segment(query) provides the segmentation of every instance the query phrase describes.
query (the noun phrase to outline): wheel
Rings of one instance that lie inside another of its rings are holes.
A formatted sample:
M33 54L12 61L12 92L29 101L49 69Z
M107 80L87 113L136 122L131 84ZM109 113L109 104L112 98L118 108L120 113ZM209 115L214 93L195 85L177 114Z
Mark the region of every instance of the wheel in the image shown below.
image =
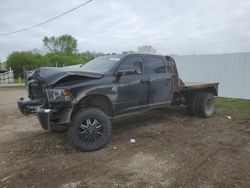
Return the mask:
M67 130L67 126L65 125L57 125L52 122L50 122L51 124L51 132L62 132ZM39 113L38 115L38 119L40 124L43 129L48 130L48 127L46 122L47 120L46 116L45 116L46 114Z
M198 93L197 96L195 107L195 111L196 115L198 115L200 117L207 118L212 116L214 112L214 98L212 94L210 93Z
M108 116L102 111L98 109L94 108L89 108L78 112L74 118L73 117L72 125L70 125L68 130L69 136L69 138L71 142L75 147L84 151L90 151L97 150L103 147L104 147L107 142L112 130L110 121Z
M187 102L187 111L189 115L195 116L196 115L195 110L196 106L195 108L197 100L197 97L198 99L197 94L193 94L193 95L188 97Z

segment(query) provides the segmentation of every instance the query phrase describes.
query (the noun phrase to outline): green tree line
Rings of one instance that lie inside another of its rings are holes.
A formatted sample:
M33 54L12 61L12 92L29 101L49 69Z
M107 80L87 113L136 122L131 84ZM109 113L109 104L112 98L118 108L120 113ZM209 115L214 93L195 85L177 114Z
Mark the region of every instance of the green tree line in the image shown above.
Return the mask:
M43 41L43 45L45 49L45 53L41 53L33 51L29 51L13 52L8 56L6 62L7 68L11 67L14 72L15 79L19 77L24 78L24 70L33 70L40 67L59 67L72 65L79 64L84 64L98 56L103 55L102 53L98 53L87 51L80 53L77 48L78 44L76 39L70 35L66 34L58 37L53 36L49 37L45 36L42 41ZM155 53L156 49L149 45L139 46L137 52L142 53ZM122 53L126 54L131 53L136 53L133 51L123 51Z
M43 37L43 44L47 52L44 54L37 53L30 51L12 52L7 58L6 62L7 68L11 67L14 72L15 77L21 76L23 79L23 69L29 70L33 70L40 67L48 67L53 66L53 67L57 66L59 67L72 65L77 64L83 64L91 60L97 56L102 54L93 52L87 51L79 53L77 47L77 40L70 35L64 35L57 37L51 36L53 37Z

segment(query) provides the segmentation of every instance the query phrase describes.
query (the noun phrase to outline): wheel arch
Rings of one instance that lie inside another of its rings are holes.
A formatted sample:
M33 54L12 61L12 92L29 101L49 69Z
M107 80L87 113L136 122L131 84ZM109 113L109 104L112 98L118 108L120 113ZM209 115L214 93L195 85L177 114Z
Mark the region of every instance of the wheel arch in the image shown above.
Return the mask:
M80 99L79 99L77 103L74 107L71 117L72 120L73 115L78 111L84 108L93 107L99 108L100 109L106 114L111 117L112 115L113 117L113 106L111 101L106 95L102 94L89 94L85 96L84 96Z

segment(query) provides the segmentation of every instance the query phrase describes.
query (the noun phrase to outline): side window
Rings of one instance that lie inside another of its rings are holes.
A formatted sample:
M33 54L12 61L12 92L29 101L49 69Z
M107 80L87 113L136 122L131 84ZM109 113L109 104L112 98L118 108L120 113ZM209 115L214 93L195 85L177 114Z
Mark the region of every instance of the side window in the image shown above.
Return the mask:
M153 57L147 56L149 57L145 57L146 64L148 68L149 73L166 73L166 69L164 61L159 57Z
M142 57L135 56L133 57L134 56L126 58L124 62L120 65L119 70L133 70L136 72L133 74L142 74L143 72L143 62Z

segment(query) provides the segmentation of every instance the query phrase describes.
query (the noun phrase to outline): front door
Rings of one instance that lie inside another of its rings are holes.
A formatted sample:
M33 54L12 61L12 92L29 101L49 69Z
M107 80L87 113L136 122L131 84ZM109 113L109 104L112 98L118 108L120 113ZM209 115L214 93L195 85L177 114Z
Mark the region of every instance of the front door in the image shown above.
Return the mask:
M116 112L133 111L133 109L136 109L142 106L147 104L148 91L147 84L148 83L142 81L145 77L144 70L144 66L142 56L134 55L131 56L129 56L125 59L123 61L119 67L118 70L135 70L134 72L122 75L117 82L117 95Z

